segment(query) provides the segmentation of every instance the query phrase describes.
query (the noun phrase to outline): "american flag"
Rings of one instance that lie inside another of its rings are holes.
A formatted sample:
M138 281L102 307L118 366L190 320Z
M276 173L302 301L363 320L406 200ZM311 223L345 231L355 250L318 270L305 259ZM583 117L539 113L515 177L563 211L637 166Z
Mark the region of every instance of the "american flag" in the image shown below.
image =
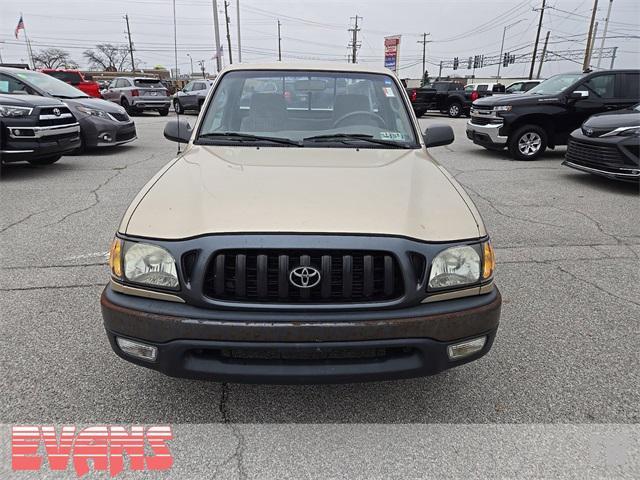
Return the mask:
M18 39L19 33L20 29L24 30L24 24L23 20L22 15L21 16L15 30L15 38Z

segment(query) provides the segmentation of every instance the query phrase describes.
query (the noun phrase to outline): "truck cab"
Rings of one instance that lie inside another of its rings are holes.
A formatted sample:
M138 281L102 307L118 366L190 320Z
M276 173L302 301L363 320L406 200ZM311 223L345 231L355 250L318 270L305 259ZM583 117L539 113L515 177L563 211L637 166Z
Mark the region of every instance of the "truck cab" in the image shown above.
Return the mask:
M527 92L522 94L503 95L479 99L473 102L470 119L466 129L467 137L475 143L491 150L508 149L512 157L518 160L535 160L543 154L547 147L554 148L559 145L566 145L570 133L577 128L593 114L630 107L640 100L640 70L610 70L606 71L562 74L549 78Z

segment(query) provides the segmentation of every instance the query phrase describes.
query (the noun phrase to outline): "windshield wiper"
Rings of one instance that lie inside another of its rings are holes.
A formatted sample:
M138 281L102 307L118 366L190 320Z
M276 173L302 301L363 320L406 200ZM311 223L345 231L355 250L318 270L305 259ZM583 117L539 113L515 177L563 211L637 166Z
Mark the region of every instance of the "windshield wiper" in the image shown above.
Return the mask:
M351 140L358 141L363 141L388 146L395 148L406 148L409 146L405 143L400 143L393 141L374 138L372 135L364 134L348 134L340 133L338 134L332 134L320 135L303 138L303 141L318 142L324 142L339 141L343 142Z
M256 135L236 132L212 132L202 134L197 138L223 138L231 140L248 141L265 141L296 146L302 146L301 142L293 140L287 138Z

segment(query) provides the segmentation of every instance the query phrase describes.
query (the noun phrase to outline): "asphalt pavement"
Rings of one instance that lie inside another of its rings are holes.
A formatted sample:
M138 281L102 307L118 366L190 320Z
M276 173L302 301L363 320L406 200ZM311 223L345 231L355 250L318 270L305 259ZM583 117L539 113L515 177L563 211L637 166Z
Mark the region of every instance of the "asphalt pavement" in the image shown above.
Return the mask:
M464 135L465 120L427 114L420 122L424 126L441 121L453 126L457 138L452 145L432 149L432 153L468 191L482 214L497 252L497 282L503 295L502 321L492 351L480 360L433 377L389 382L340 385L273 386L230 384L174 379L120 360L110 349L103 329L98 296L108 280L106 253L124 211L139 189L176 154L177 145L162 138L165 118L150 114L136 117L139 139L127 146L65 158L50 167L17 165L5 168L0 186L0 424L168 424L180 426L200 449L203 444L198 428L218 428L221 462L176 465L186 472L220 470L224 477L268 478L267 472L279 472L279 478L371 478L385 453L376 450L391 438L411 438L434 424L450 424L458 440L465 425L482 424L470 439L492 438L487 431L503 424L500 446L512 435L528 438L527 427L580 425L587 434L604 425L619 433L614 424L628 424L637 449L640 412L639 326L640 312L640 198L637 186L597 178L560 166L565 148L559 148L535 162L518 162L472 144ZM317 455L301 455L295 448L332 452L326 438L336 438L349 446L354 438L381 438L375 449L351 447L341 470L333 457L325 456L326 476ZM424 464L434 451L422 458L414 438L410 448L392 457L398 472ZM260 438L266 441L275 428L285 442L261 455L250 449ZM451 477L475 477L457 463L467 459L448 453ZM615 471L594 471L603 476L637 474L637 456ZM497 459L490 456L476 465L479 477ZM426 478L420 468L406 472L405 478ZM499 474L509 478L514 471L505 467ZM364 465L360 470L349 464L349 458ZM553 475L553 470L543 470L538 476ZM373 463L365 462L369 451Z

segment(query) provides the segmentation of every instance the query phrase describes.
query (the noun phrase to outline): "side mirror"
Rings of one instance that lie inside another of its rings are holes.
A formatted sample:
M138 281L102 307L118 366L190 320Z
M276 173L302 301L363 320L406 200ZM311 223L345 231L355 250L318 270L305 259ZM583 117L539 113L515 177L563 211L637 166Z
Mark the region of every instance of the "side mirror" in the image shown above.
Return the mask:
M424 132L423 137L427 148L432 147L448 145L454 142L454 134L453 130L449 125L443 124L435 124L428 127Z
M188 122L184 120L169 120L165 126L164 131L164 135L168 140L176 142L184 143L188 143L190 140L192 132L192 128Z
M572 92L571 93L569 97L569 98L574 99L584 99L589 97L589 92L586 90L577 90Z

